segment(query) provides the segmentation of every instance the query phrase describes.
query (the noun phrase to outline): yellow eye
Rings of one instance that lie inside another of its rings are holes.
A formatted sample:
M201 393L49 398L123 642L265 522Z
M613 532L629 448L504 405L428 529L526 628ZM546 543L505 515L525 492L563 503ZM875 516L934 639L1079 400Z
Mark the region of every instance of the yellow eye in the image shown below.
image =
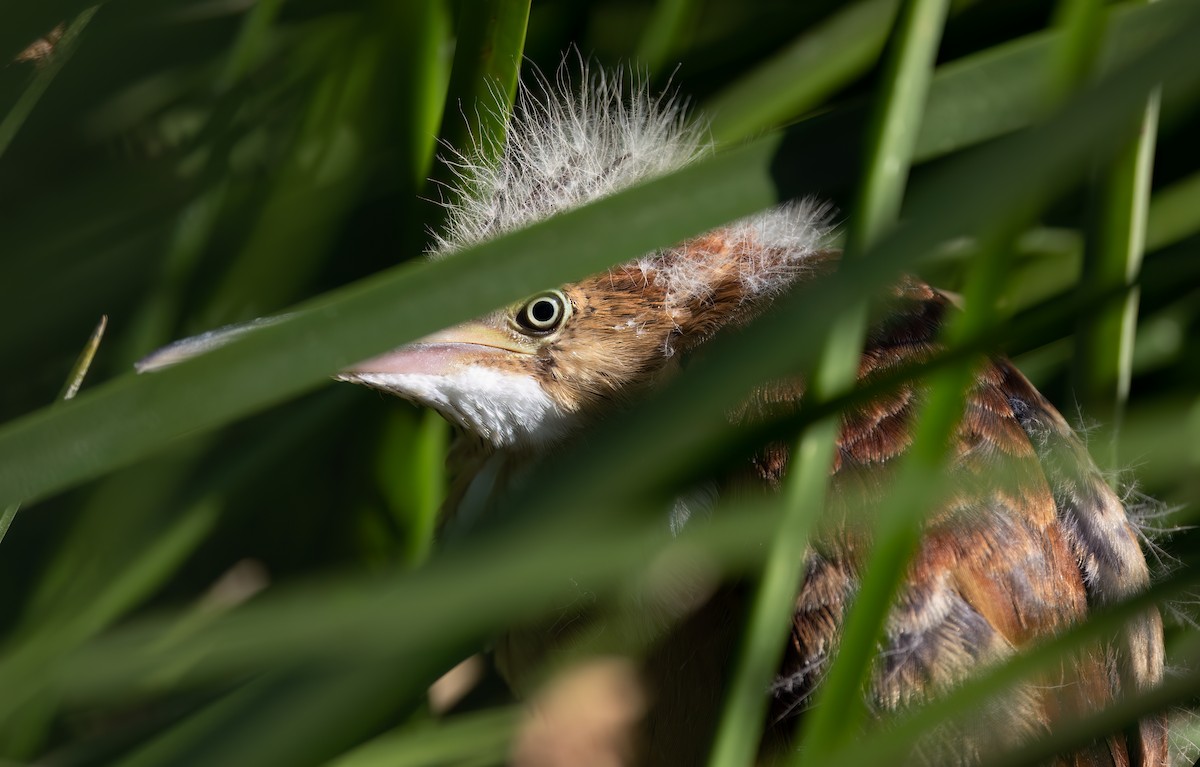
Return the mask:
M527 301L517 312L515 318L519 327L525 331L542 334L551 332L561 327L570 314L570 302L562 292L555 290L538 294Z

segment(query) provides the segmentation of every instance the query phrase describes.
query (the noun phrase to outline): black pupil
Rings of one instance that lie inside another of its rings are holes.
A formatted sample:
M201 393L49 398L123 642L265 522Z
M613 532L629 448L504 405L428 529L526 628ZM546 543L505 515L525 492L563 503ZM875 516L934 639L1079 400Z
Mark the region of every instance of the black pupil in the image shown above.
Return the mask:
M557 314L557 307L554 302L548 299L542 299L534 302L529 309L529 313L533 321L539 325L549 323L553 321Z

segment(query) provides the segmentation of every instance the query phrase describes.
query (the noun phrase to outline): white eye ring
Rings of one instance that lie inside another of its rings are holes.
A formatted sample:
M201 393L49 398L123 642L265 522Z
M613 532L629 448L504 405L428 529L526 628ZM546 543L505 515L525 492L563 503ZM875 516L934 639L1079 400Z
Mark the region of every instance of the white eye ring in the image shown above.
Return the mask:
M560 327L566 320L570 312L570 303L564 294L556 290L538 294L527 301L517 312L515 318L518 325L521 329L536 333L548 333Z

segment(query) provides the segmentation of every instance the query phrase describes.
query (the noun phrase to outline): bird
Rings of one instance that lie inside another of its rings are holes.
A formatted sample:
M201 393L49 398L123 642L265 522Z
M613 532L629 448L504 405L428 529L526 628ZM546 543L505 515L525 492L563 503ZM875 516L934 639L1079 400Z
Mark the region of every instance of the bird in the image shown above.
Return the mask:
M480 513L503 475L580 441L597 424L657 391L716 336L748 324L788 292L826 276L838 267L830 206L813 199L782 204L568 284L555 286L350 367L336 376L432 408L452 423L460 436L450 458L459 464L444 514L451 519ZM1134 522L1065 419L1007 358L986 353L977 361L961 419L950 441L947 474L950 490L925 516L922 538L889 614L865 691L869 711L881 718L931 699L1020 651L1077 623L1095 609L1144 591L1150 576ZM449 157L457 172L431 257L452 259L456 252L683 167L713 152L702 125L674 98L653 95L645 82L585 69L578 78L536 78L537 89L522 84L505 138ZM910 447L926 384L918 378L894 386L841 412L824 525L808 545L782 660L768 691L771 719L763 749L787 748L834 655L862 573L871 530L852 521L852 509L886 510L896 467ZM1163 678L1164 654L1161 616L1149 608L1102 649L1082 651L1039 682L1025 684L991 706L986 726L941 732L916 759L929 764L975 765L997 747L1017 745L1053 730L1062 722L1153 687ZM641 671L651 705L640 724L632 764L687 765L704 763L746 608L747 586L723 584L672 628L645 658ZM938 355L941 328L958 309L953 297L911 276L893 286L887 311L868 331L857 372L862 385ZM792 451L783 441L765 443L664 511L664 522L676 535L704 514L718 513L722 496L735 487L777 494L787 476ZM1054 759L1060 765L1165 765L1168 759L1166 719L1150 715L1132 727ZM741 422L795 412L804 402L805 381L800 377L763 383L729 419ZM533 659L562 638L515 631L497 645L498 663L515 687Z

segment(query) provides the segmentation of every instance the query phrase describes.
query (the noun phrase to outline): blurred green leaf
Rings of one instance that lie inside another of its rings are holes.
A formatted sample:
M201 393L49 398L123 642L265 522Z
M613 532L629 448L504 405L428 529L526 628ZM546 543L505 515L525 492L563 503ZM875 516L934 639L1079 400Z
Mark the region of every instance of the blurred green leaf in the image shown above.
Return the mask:
M392 419L380 445L376 470L391 510L405 528L403 545L405 561L415 565L423 562L430 556L435 528L445 494L446 476L445 465L449 442L449 425L433 411L426 411L414 419Z
M66 401L74 398L86 376L104 333L107 322L107 317L103 315L72 368L58 396L58 401ZM20 504L13 504L6 507L0 515L0 542L2 542L20 508Z
M529 0L489 0L463 8L459 15L454 63L447 96L447 105L441 135L450 147L464 153L475 151L487 156L500 151L506 131L507 118L516 95L529 15Z
M478 713L456 716L439 723L436 727L417 728L386 734L368 742L330 763L330 767L432 767L460 761L474 756L493 755L497 759L486 763L503 763L502 756L507 751L520 715L520 711L502 708Z
M1158 193L1153 197L1148 215L1146 249L1152 251L1173 243L1200 232L1200 219L1195 215L1195 211L1200 208L1200 173L1196 173Z
M644 30L638 43L636 61L653 73L657 74L666 67L668 60L679 47L682 36L698 14L699 8L695 0L656 0L652 15Z
M712 116L712 134L718 142L727 143L747 138L804 112L874 64L882 50L898 4L897 0L860 0L799 39L704 105L703 111Z

